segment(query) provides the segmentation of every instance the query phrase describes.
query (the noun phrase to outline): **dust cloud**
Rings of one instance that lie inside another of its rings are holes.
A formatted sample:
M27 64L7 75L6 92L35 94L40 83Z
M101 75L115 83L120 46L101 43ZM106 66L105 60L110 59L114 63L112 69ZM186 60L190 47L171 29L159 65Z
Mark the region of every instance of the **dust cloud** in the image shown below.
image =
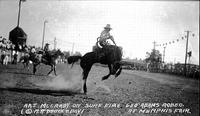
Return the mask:
M83 71L79 64L75 64L71 69L71 65L67 64L61 64L63 65L59 65L56 67L57 75L56 77L53 73L44 80L39 82L31 82L41 89L60 90L64 90L74 92L83 92L82 87L83 83L82 76L82 71ZM104 68L100 67L96 67L94 66L90 73L89 73L87 81L88 94L94 94L99 92L104 93L111 93L111 90L107 84L102 81L101 80L102 76L106 75L107 73ZM102 74L98 72L100 72L105 72Z
M6 77L5 78L1 78L0 81L0 87L5 88L11 87L15 87L17 83L17 79L13 76L15 75L7 74L1 74L2 77Z
M71 69L71 65L66 64L64 65L59 65L56 67L57 75L58 76L53 75L53 73L48 77L47 78L44 82L38 82L34 84L41 87L42 87L46 89L49 88L47 89L62 90L74 91L78 92L81 91L82 85L82 70L80 66L81 65L74 65Z

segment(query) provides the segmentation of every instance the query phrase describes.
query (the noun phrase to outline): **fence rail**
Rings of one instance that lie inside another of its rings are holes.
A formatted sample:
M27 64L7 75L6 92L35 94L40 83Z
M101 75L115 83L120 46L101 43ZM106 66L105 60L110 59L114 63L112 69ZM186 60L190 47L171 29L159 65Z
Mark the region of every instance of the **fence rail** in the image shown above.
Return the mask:
M125 66L124 64L123 69L134 70L146 71L156 73L164 73L180 76L184 76L185 73L184 68L185 65L183 64L178 63L176 64L155 64L141 63L125 62ZM199 65L191 64L187 64L186 66L187 68L186 77L192 78L199 79L200 75Z

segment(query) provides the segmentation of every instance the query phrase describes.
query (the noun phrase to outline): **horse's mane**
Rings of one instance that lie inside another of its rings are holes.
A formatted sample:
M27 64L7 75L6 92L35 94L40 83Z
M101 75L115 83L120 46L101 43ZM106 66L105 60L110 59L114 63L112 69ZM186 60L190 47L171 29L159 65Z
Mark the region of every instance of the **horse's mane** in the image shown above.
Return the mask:
M51 50L53 51L49 51L49 55L54 58L59 58L57 57L63 53L59 50Z

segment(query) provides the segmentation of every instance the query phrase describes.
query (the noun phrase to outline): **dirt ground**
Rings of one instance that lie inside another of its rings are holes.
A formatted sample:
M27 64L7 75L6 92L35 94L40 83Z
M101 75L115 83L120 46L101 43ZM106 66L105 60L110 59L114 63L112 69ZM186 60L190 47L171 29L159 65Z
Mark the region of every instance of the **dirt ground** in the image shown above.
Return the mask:
M24 69L22 64L14 65L10 65L6 66L0 65L0 116L24 116L28 114L32 116L99 116L170 116L199 116L199 81L182 77L157 73L151 73L139 71L123 70L120 76L116 80L114 76L112 76L108 79L101 82L101 78L108 73L108 68L97 66L93 66L87 80L88 93L86 95L82 93L82 77L81 73L82 71L79 65L76 65L72 68L66 64L57 64L57 77L53 73L48 76L46 75L50 68L44 65L40 65L37 69L36 75L32 75L32 66L30 70Z

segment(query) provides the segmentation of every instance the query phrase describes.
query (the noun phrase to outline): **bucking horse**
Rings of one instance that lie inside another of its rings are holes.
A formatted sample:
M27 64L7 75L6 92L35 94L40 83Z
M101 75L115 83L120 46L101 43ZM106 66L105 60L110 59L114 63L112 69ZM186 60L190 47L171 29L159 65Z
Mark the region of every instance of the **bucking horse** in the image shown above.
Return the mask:
M102 81L103 80L107 79L110 75L115 75L115 78L119 76L122 70L121 62L122 58L122 48L117 46L112 45L108 45L103 48L99 48L91 52L86 53L84 56L72 56L68 57L68 64L72 64L80 59L80 65L83 70L82 74L83 76L83 90L86 95L87 91L87 88L86 84L87 78L93 64L95 63L99 63L108 65L109 70L109 74L105 76L102 77ZM103 53L103 57L102 55L99 55Z

